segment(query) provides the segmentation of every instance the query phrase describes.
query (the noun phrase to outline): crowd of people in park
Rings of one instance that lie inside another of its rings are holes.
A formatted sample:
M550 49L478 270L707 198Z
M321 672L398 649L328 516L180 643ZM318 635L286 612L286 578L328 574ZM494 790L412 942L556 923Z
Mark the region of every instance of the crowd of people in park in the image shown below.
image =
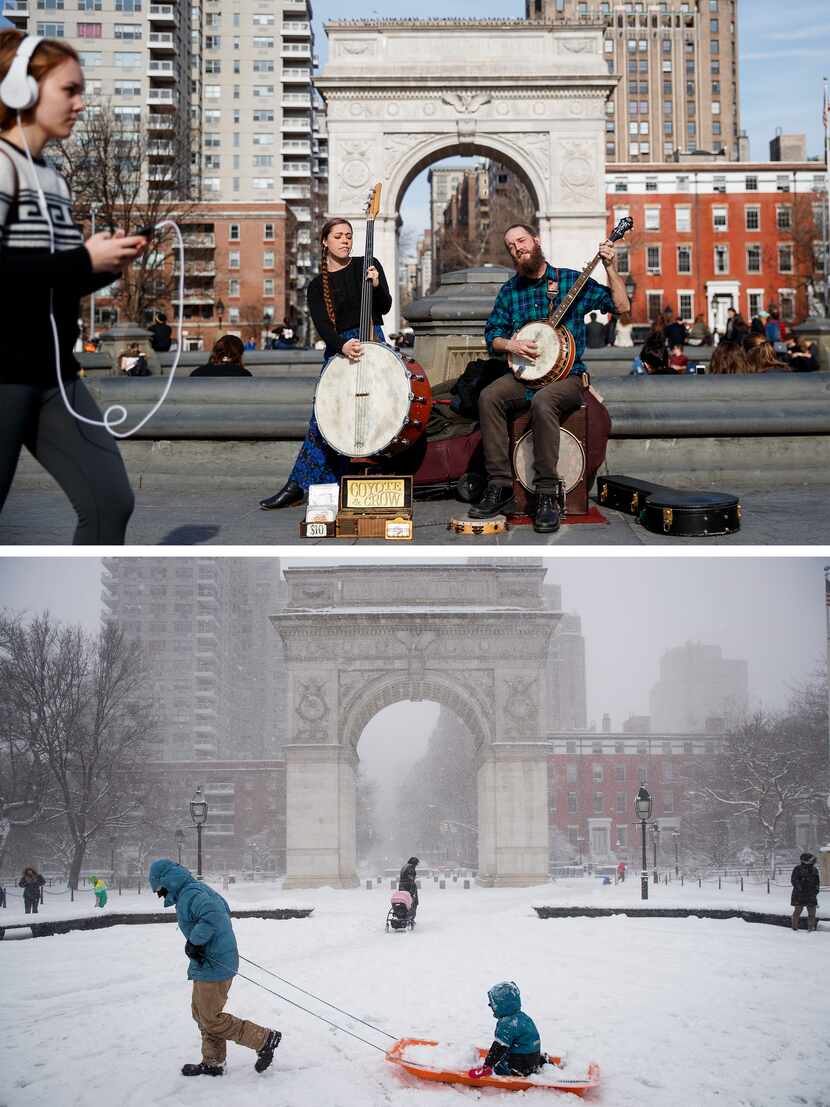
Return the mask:
M809 372L819 370L816 348L802 337L793 335L781 319L777 306L771 303L769 311L761 310L748 324L734 308L729 308L723 333L711 333L702 314L698 314L690 328L667 307L653 320L644 343L633 363L631 375L674 375L700 371L697 365L691 363L685 352L685 347L714 346L706 371L713 374L754 374L770 372Z

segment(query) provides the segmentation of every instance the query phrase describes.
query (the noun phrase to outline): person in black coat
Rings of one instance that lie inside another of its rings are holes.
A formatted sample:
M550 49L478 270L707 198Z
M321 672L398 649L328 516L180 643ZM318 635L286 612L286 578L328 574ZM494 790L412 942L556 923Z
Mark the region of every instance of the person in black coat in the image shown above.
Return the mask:
M815 856L808 852L800 854L800 862L793 870L791 876L792 891L791 904L794 909L792 915L792 929L798 932L802 908L807 908L807 931L815 931L817 927L817 898L820 888L820 880Z
M400 871L398 890L408 892L412 898L412 904L411 917L413 922L416 914L419 900L418 898L417 877L416 869L420 859L414 856L409 858Z
M251 377L252 373L243 366L244 347L242 341L235 335L229 334L220 338L215 344L208 363L198 367L191 372L189 376L218 376Z
M156 313L153 323L149 329L152 336L151 341L151 346L154 351L159 352L169 352L172 345L172 329L167 323L167 319L165 313Z
M19 882L19 887L23 888L23 894L25 913L38 913L38 907L40 900L41 890L45 883L45 878L31 866L27 866L23 871L22 877Z

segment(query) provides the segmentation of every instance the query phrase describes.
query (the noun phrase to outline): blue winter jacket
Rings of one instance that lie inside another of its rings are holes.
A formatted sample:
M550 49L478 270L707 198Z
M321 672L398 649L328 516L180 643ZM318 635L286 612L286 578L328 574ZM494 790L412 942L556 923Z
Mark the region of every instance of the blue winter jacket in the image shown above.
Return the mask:
M150 865L149 882L154 892L163 887L168 891L164 901L166 907L175 905L178 925L186 938L194 945L205 946L205 961L201 965L191 957L188 970L188 979L203 981L225 980L237 973L239 962L237 946L231 923L230 909L224 898L208 885L196 880L189 870L169 859L159 859Z
M521 1010L521 998L518 986L513 981L498 983L488 991L488 999L497 1021L494 1037L496 1041L508 1047L510 1053L525 1054L539 1053L541 1046L540 1037L537 1027L531 1018Z

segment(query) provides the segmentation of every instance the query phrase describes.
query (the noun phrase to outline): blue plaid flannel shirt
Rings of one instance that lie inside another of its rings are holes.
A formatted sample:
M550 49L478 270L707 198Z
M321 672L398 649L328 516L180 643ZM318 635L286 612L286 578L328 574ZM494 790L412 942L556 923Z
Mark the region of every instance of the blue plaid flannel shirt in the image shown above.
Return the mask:
M579 277L579 272L569 269L556 269L548 263L546 273L540 278L530 281L517 274L506 282L499 291L492 311L485 326L485 339L489 352L493 354L493 340L498 337L510 339L520 327L529 322L548 318L547 281L556 280L560 286L553 306L558 306ZM584 373L586 367L582 359L586 341L585 314L592 311L617 315L610 290L590 277L581 294L562 321L574 338L576 351L571 375Z

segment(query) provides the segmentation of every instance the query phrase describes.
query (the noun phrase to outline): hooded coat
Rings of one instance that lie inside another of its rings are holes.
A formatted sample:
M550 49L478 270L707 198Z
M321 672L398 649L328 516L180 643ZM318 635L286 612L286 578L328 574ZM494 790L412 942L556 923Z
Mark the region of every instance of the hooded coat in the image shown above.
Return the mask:
M197 880L189 870L169 859L160 859L153 862L149 871L149 883L154 892L163 887L168 891L163 903L167 907L175 905L178 925L187 940L195 946L205 946L205 961L201 965L191 957L188 970L188 979L200 981L223 981L236 974L239 963L238 950L231 923L230 907L222 896L209 886Z
M401 869L399 879L398 889L402 891L407 891L413 896L413 900L417 900L417 874L416 870L419 859L414 857L410 857L406 864Z
M793 889L791 897L791 906L798 907L816 907L818 894L820 889L820 880L817 868L814 864L799 863L793 870L791 876L791 882Z
M510 1054L539 1054L541 1047L540 1037L537 1027L531 1018L521 1010L521 998L519 988L513 981L496 984L488 992L489 1004L497 1020L495 1032L495 1041L508 1048Z

